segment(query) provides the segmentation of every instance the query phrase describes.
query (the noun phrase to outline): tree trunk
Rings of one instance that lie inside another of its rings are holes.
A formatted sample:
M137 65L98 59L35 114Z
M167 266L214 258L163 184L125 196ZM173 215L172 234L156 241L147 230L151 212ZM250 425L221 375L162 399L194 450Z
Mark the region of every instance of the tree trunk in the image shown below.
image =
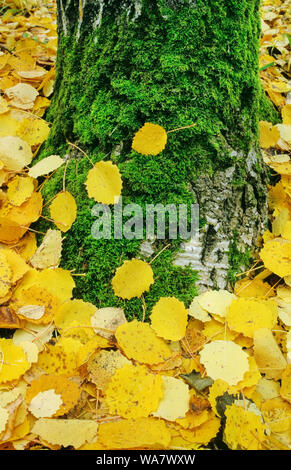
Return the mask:
M257 143L258 112L261 93L258 71L258 54L260 27L258 9L260 0L79 0L58 0L58 18L59 40L57 77L54 95L48 118L52 123L52 130L41 157L54 153L69 153L70 158L66 174L66 189L76 197L78 208L78 218L64 241L63 266L87 274L78 278L77 295L100 306L123 306L129 316L141 317L141 299L123 301L115 297L111 287L111 280L117 267L127 258L155 256L167 243L171 243L152 263L156 281L145 297L148 312L160 296L175 295L188 305L199 288L225 288L238 270L249 264L254 249L267 221L266 188L266 174ZM88 199L84 183L91 163L75 148L67 146L66 139L87 152L94 162L111 159L119 167L123 180L123 201L141 204L198 203L200 210L200 229L199 240L181 241L158 241L143 243L139 240L94 240L91 235L93 201ZM194 127L170 134L166 149L156 156L142 156L130 148L134 134L146 122L156 123L169 130L197 123ZM45 184L43 192L47 200L62 189L63 167Z

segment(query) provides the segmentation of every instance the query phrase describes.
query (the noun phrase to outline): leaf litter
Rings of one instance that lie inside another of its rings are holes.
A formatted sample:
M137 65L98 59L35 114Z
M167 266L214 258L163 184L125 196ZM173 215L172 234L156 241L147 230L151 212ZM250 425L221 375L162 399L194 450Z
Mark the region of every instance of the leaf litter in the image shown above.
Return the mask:
M63 232L69 231L77 216L77 205L72 195L64 188L50 203L51 227L38 246L30 225L41 217L43 203L37 178L46 178L67 161L57 155L51 155L34 165L33 158L48 135L49 125L43 118L53 90L57 44L55 8L53 3L33 8L28 15L17 14L17 24L10 9L1 19L3 52L0 56L0 161L1 206L0 212L0 326L13 332L12 339L0 338L0 450L8 444L11 449L34 449L36 439L42 448L57 449L68 447L76 449L187 449L210 448L221 428L223 442L231 449L253 450L270 449L290 450L291 410L291 218L290 214L291 180L290 146L291 110L290 59L290 31L288 27L287 1L264 0L262 4L261 79L266 93L281 113L283 124L260 123L260 139L265 161L281 178L269 191L270 221L273 229L264 233L258 261L260 270L251 269L236 282L233 293L223 290L210 290L194 298L189 308L173 296L161 298L152 309L149 323L126 320L123 310L111 307L99 308L73 296L74 282L72 273L59 267ZM124 260L111 278L114 294L124 300L143 296L155 282L150 264L138 259ZM89 197L104 204L114 204L122 194L122 180L118 166L103 161L91 167L86 184ZM169 132L157 124L145 123L133 138L132 149L145 155L157 155L166 147Z

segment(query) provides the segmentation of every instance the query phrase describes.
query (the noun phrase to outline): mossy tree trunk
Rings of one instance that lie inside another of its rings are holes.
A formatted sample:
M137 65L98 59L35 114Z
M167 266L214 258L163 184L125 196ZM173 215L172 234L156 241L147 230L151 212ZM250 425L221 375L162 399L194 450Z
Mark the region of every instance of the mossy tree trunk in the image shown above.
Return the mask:
M111 159L121 170L123 181L123 201L141 204L198 203L200 207L200 240L186 242L181 252L181 241L175 241L157 257L153 264L156 282L145 296L148 312L160 296L175 295L189 305L198 287L225 288L235 272L248 263L267 219L266 196L266 177L257 141L258 114L261 91L258 73L259 21L259 0L70 0L58 0L58 20L59 40L57 77L54 96L48 117L52 124L52 131L41 156L59 152L70 156L66 177L66 188L75 196L78 206L78 218L64 241L63 266L87 274L78 278L77 295L100 306L124 306L129 316L141 316L141 299L124 302L115 297L111 287L111 280L117 267L125 260L137 256L146 256L139 240L94 240L91 235L93 201L88 199L84 183L90 164L78 150L67 145L66 140L74 143L87 152L94 162ZM168 130L196 123L194 127L170 134L165 151L154 157L141 155L130 149L134 133L146 122L156 123ZM62 189L63 168L45 184L43 192L47 200ZM152 243L153 257L169 241Z

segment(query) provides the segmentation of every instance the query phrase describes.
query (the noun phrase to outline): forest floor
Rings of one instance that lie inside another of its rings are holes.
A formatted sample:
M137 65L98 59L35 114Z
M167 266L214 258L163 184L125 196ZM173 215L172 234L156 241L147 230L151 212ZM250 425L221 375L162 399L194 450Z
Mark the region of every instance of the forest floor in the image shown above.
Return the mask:
M43 119L53 93L57 47L55 2L42 2L36 7L33 0L9 0L0 10L0 324L5 334L0 340L0 449L59 449L63 447L74 449L210 449L223 448L248 450L291 449L291 78L291 38L289 1L263 0L260 69L262 83L267 94L281 114L282 122L276 125L260 121L260 142L265 162L270 168L273 183L269 188L269 228L258 243L259 253L255 264L246 272L239 274L233 292L222 290L205 292L194 298L189 308L176 298L161 298L153 308L149 323L135 320L127 322L122 310L114 308L98 309L92 304L73 298L74 278L80 274L59 268L63 236L75 221L78 209L72 195L66 191L66 160L56 155L48 157L36 165L30 164L49 134L49 123ZM111 281L115 294L123 298L138 296L149 290L154 281L150 262L132 260L119 267ZM38 247L35 230L29 226L42 216L43 201L40 190L56 169L62 166L64 170L63 191L49 202L51 227ZM87 187L90 198L96 196L91 188L91 179L102 177L103 167L94 167L88 174ZM119 171L111 164L112 180L121 184ZM106 194L97 194L104 202L112 196L109 188ZM164 135L161 127L157 139L162 150Z

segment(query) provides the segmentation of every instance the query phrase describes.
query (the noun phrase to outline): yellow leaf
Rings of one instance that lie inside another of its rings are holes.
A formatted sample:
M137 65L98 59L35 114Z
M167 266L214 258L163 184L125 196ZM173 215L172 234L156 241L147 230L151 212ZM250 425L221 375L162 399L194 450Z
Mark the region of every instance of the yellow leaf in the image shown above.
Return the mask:
M272 123L265 121L260 121L259 125L260 129L260 144L262 148L267 148L274 147L278 141L280 137L280 133L276 127L272 127Z
M100 424L98 431L98 440L101 444L109 449L123 449L138 448L152 446L158 446L159 449L163 448L167 448L170 443L170 433L166 426L166 422L152 418L143 418L122 420L116 422Z
M147 417L151 413L157 410L159 402L163 395L163 387L161 377L150 373L145 366L124 365L122 368L116 370L107 387L105 393L105 401L109 408L110 415L118 415L127 418L134 418Z
M28 265L27 265L22 257L17 253L11 249L5 248L3 251L5 255L12 272L12 276L11 281L13 284L23 277L26 272L30 269ZM0 250L1 254L2 250Z
M207 311L202 308L199 303L196 296L194 298L189 308L189 316L193 317L194 318L203 322L208 322L211 320L211 316L207 313Z
M43 392L39 392L38 394L33 397L28 407L29 411L37 418L43 418L50 417L54 416L59 409L62 404L62 400L60 395L55 393L56 392L52 389Z
M243 379L244 375L249 369L248 355L244 352L242 348L232 341L227 341L217 340L207 344L203 348L200 353L200 361L205 366L207 375L214 380L221 379L228 383L230 385L235 385Z
M17 108L26 110L32 108L35 100L39 93L34 87L28 84L22 83L18 83L18 84L5 90L5 93L10 100L11 100L9 104Z
M184 305L184 303L174 297L162 297L154 306L150 317L151 321L151 325L157 335L162 337L168 340L177 341L181 339L185 336L187 323L187 311Z
M189 388L181 379L175 378L168 376L162 376L163 384L163 397L159 404L158 408L155 412L151 413L156 417L162 418L169 421L174 421L177 419L185 417L186 414L189 409L189 401L190 397ZM174 402L176 404L173 406Z
M281 378L282 373L285 368L287 364L285 359L279 347L276 342L270 329L266 328L262 328L254 331L254 357L261 373L264 373L267 378L272 378L277 379Z
M145 123L143 127L135 134L132 144L132 149L141 154L148 155L156 155L163 151L166 145L167 141L167 134L165 130L161 126L154 124L149 123Z
M148 324L139 322L136 320L124 324L118 327L115 334L118 344L128 358L133 359L142 363L151 364L157 364L163 362L171 357L172 353L164 341L156 336L156 334Z
M50 130L48 123L42 119L39 119L34 117L30 117L22 120L19 124L17 128L17 136L18 136L32 146L35 146L43 143L48 137Z
M34 190L34 182L32 178L19 176L18 175L10 181L8 185L7 196L10 204L17 206L21 206L26 200L30 198Z
M38 178L39 176L43 176L48 174L57 169L61 166L63 165L64 161L59 155L52 155L43 159L37 163L32 167L29 170L28 175L34 178Z
M90 321L95 333L96 333L105 338L111 339L114 335L117 328L127 322L123 309L111 307L104 307L106 308L97 309L95 313L91 316Z
M30 262L33 267L39 269L44 269L58 266L61 258L62 242L61 231L49 229L45 235L43 239L42 243L30 259Z
M45 269L39 273L37 281L40 287L44 287L50 294L57 298L60 302L64 302L72 298L72 293L75 283L70 272L66 270L59 268L53 269Z
M282 109L281 111L283 120L283 124L287 125L291 125L291 104L286 104Z
M278 309L276 303L270 300L261 300L244 298L240 298L233 301L230 307L226 317L229 328L243 334L248 337L253 337L256 330L262 328L272 328L276 325Z
M112 285L115 295L124 299L130 299L134 297L140 297L144 292L149 291L151 285L154 281L153 276L153 272L151 266L147 263L141 260L137 259L130 260L126 260L123 265L117 268L115 275L112 280Z
M126 364L131 364L129 360L124 356L123 356L119 350L114 351L114 350L102 350L94 353L89 359L87 365L87 369L90 375L90 380L96 385L98 389L105 390L109 382L117 369L119 369Z
M7 295L11 287L12 277L12 271L4 251L5 250L1 250L0 253L0 297L3 297Z
M225 413L226 419L225 436L225 440L230 449L235 450L239 449L246 450L262 450L262 444L265 439L265 425L264 425L261 417L254 413L234 404L230 406L227 404Z
M34 425L31 431L42 439L54 445L60 445L65 447L72 446L76 449L80 447L87 442L92 442L97 434L98 425L94 420L67 419L40 418Z
M268 241L260 252L260 256L266 268L281 277L283 277L291 275L291 242L278 238Z
M26 396L26 400L29 405L30 406L34 398L38 396L40 392L41 393L52 390L60 397L61 401L58 407L53 412L50 416L37 416L33 413L37 417L42 417L61 416L69 412L77 403L80 398L81 394L81 389L79 385L72 380L63 376L57 375L42 375L39 379L33 380L30 386L27 391Z
M282 374L281 381L281 386L280 393L283 398L290 403L291 403L291 364L288 364L286 368Z
M63 303L58 309L55 313L55 318L54 320L56 327L62 331L62 335L80 339L86 342L95 335L93 328L87 328L91 326L91 319L92 315L96 312L96 307L92 304L88 302L85 302L79 299L74 299ZM82 326L88 327L83 329Z
M5 430L6 426L7 423L9 418L9 414L7 410L1 406L0 407L0 434Z
M23 140L18 137L12 136L6 136L0 138L0 159L4 164L7 169L12 170L19 171L31 163L33 157L30 146Z
M57 228L63 232L67 232L71 227L75 220L77 215L77 206L74 197L67 191L63 191L58 194L50 206L50 214Z
M22 348L15 345L11 339L0 339L0 362L1 366L0 373L0 383L3 383L18 379L30 368L30 364L27 360L26 355Z
M235 295L225 290L220 290L216 291L207 291L197 297L197 300L200 306L209 313L217 315L223 318L226 316L226 313L229 306L236 297Z
M122 181L120 173L118 167L110 161L101 161L96 163L93 168L89 170L86 182L86 186L89 198L93 198L95 201L105 204L113 204L117 203L119 198L121 194L122 185Z

